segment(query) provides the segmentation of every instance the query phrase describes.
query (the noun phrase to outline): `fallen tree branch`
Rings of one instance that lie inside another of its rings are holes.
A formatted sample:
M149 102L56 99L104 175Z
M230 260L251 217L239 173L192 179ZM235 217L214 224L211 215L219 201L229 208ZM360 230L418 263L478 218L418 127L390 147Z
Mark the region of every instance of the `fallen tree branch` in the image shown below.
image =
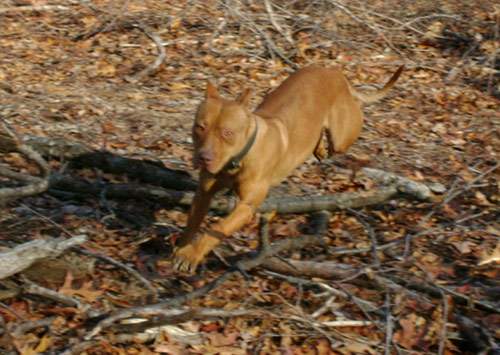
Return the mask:
M38 181L34 181L28 185L23 186L19 187L10 187L12 188L5 187L0 189L0 201L3 201L35 195L43 192L47 190L49 184L47 180L43 179L39 179ZM2 171L0 171L0 175L2 175Z
M123 184L101 183L101 184L89 182L83 179L57 174L52 174L50 179L49 192L57 195L58 192L69 192L81 196L92 196L97 197L104 196L108 199L127 199L144 200L142 199L157 201L167 204L177 204L187 206L192 202L194 193L179 191L152 186L133 184Z
M382 188L373 190L357 192L347 192L330 195L317 196L297 197L269 198L259 207L259 212L265 212L276 211L279 213L295 213L314 212L324 210L332 211L350 208L357 208L370 205L379 204L397 196L398 192L394 185Z
M190 206L195 193L165 189L160 187L131 184L103 184L91 183L85 180L57 174L53 174L50 179L49 191L56 194L60 191L86 196L90 195L95 197L104 196L110 199L144 199L156 201L171 205ZM388 200L399 196L397 188L390 186L380 189L358 192L347 192L330 195L318 196L269 197L258 209L262 213L274 211L278 213L296 213L315 212L323 210L333 211L360 207L382 203ZM211 201L211 209L219 213L226 213L235 208L236 200L232 197L220 196Z
M8 277L22 271L30 266L37 261L49 257L56 257L69 248L84 243L87 238L83 234L70 239L61 238L42 240L36 240L22 244L8 251L0 253L0 279Z

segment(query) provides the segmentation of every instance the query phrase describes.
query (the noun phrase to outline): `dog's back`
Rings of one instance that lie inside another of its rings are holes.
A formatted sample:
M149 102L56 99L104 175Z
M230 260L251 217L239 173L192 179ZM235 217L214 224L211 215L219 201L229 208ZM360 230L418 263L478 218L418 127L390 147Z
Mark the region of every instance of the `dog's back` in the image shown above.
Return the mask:
M284 176L308 158L313 152L321 136L323 128L335 127L335 131L340 134L330 138L344 142L353 142L359 133L362 122L362 115L358 103L351 94L349 84L339 68L325 68L317 66L309 66L298 71L285 80L280 86L266 96L255 112L259 116L270 119L279 120L285 127L289 145L285 152L284 156L279 157L276 172Z

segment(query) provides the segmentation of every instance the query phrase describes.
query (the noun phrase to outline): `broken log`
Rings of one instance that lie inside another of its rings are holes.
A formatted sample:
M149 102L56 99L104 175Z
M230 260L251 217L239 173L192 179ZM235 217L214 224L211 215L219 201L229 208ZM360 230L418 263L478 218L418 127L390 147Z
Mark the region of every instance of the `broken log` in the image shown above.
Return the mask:
M35 262L48 257L56 257L66 250L76 245L84 243L87 239L83 234L69 239L62 238L31 241L17 246L10 250L0 253L0 279L6 278L24 270L31 266Z

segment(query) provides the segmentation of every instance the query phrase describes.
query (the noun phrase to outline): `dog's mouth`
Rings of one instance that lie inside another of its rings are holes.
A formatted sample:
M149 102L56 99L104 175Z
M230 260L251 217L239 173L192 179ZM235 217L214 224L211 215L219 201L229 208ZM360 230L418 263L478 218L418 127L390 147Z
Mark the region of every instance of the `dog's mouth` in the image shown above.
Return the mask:
M215 175L223 168L215 161L213 161L207 162L199 158L199 157L196 153L193 157L193 165L195 169L200 169L204 170L213 175Z

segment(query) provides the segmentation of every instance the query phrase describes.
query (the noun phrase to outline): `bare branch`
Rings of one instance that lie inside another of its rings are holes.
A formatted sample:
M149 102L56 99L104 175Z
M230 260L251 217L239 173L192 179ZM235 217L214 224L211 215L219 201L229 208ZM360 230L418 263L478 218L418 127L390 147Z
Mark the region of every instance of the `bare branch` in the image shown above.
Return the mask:
M166 58L166 52L163 43L161 39L158 35L151 31L145 26L141 24L135 24L134 27L138 28L151 39L154 43L157 49L157 56L154 62L136 75L134 78L128 78L128 81L133 82L137 82L140 80L156 71L162 64Z
M83 303L75 298L62 294L58 292L41 286L29 280L25 279L24 284L23 291L26 293L35 295L49 299L71 307L75 307L80 309L85 312L90 308L90 305Z
M295 43L288 31L286 33L276 20L272 5L272 3L268 0L264 0L265 7L268 14L269 15L269 19L271 23L274 27L287 41L289 43L293 46L295 46Z
M48 164L41 155L29 146L21 143L21 142L6 122L2 121L2 131L0 131L0 152L19 152L37 164L40 169L42 174L42 178L34 177L30 177L25 174L14 172L6 168L0 167L0 174L9 178L30 183L25 186L7 188L9 187L0 188L0 202L14 198L18 198L33 195L46 191L49 185L48 178L50 172L50 168Z

